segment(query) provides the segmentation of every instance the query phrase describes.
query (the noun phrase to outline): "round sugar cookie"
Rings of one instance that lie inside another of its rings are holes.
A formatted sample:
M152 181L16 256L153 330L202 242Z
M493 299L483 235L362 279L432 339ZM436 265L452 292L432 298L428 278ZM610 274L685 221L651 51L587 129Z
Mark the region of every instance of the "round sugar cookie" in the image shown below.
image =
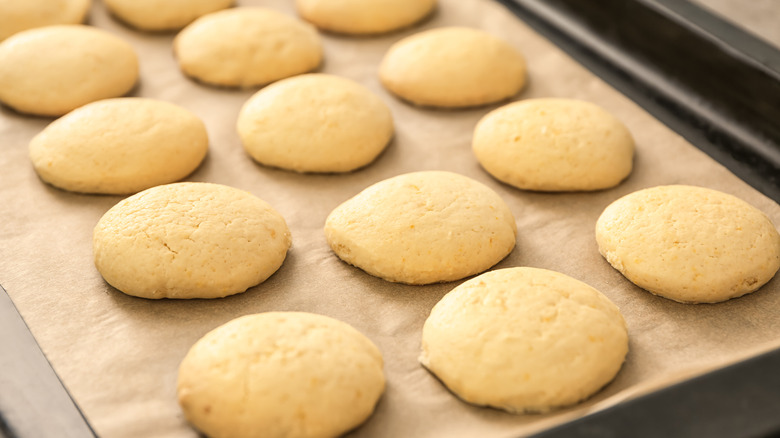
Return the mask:
M260 90L245 103L238 117L237 129L245 150L259 163L300 172L346 172L368 165L385 149L393 134L393 120L390 110L382 100L360 84L348 79L322 74L308 74L285 79Z
M432 12L436 4L436 0L296 0L297 9L301 17L323 30L339 33L358 35L365 35L385 33L411 26L420 21Z
M654 187L635 192L618 199L606 208L596 223L596 238L600 252L610 264L632 282L654 294L685 303L715 303L738 297L756 290L771 279L780 267L780 235L768 217L759 210L737 197L707 188L680 185Z
M57 187L74 192L109 194L130 194L158 185L177 181L192 173L205 157L208 147L208 139L205 126L199 118L187 110L171 103L147 98L116 98L93 102L77 109L56 120L33 138L30 144L30 156L34 167L41 179Z
M178 399L187 420L207 436L241 438L294 437L307 438L340 436L361 424L370 416L385 387L382 354L371 341L348 324L325 316L299 312L269 312L237 318L211 331L193 345L181 363L178 376Z
M115 288L129 295L152 299L167 298L217 298L239 293L266 280L282 265L291 242L289 230L282 216L264 201L245 191L222 185L206 183L175 183L151 188L121 201L104 214L94 229L93 248L95 265L105 280Z
M111 13L124 22L138 29L148 31L163 31L180 29L187 25L200 16L230 7L235 0L167 0L163 1L155 0L103 0Z
M387 89L403 99L418 105L449 108L471 107L501 101L518 93L525 84L526 69L524 57L514 48L503 40L477 29L461 27L445 27L421 32L403 39L394 44L385 55L380 66L379 75L382 83Z
M577 403L593 395L613 379L620 369L628 351L628 336L625 322L618 308L604 295L586 284L560 273L542 269L522 267L495 270L466 281L443 297L433 308L423 327L421 363L434 374L454 393L466 402L494 407L515 413L539 413Z
M57 25L28 30L16 34L0 44L0 101L22 113L46 116L59 116L83 105L101 99L121 96L131 90L138 78L138 59L134 50L128 43L108 32L92 27L80 25Z
M79 24L84 22L91 4L91 0L0 0L0 41L1 41L16 33L33 28L61 24Z
M322 58L322 48L319 36L313 26L274 10L256 7L238 7L204 15L183 29L174 39L174 49L180 68L186 75L208 84L232 87L250 87L264 85L284 78L311 71L320 65Z
M530 99L508 104L491 112L481 119L475 129L472 146L478 160L485 170L500 181L522 189L544 191L583 191L604 189L615 186L628 176L632 169L634 142L629 130L614 116L595 104L578 100L549 98L545 99Z
M424 171L401 175L376 183L334 209L326 220L325 231L327 241L338 257L370 274L392 282L419 284L453 281L482 272L499 262L511 252L516 242L516 226L514 217L505 202L493 190L474 180L455 173L440 171Z

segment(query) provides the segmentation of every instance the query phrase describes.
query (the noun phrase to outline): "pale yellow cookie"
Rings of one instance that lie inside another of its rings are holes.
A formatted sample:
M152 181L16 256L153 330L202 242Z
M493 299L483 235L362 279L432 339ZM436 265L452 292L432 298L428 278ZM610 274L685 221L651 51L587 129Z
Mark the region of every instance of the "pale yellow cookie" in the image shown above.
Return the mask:
M91 4L91 0L0 0L0 42L14 34L28 29L59 24L79 24L84 22Z
M506 105L493 111L481 119L475 130L472 144L474 153L483 168L500 181L522 189L545 191L580 191L597 190L616 186L631 173L634 150L634 141L628 129L614 116L595 104L578 100L549 98L524 100Z
M250 87L264 85L280 79L308 72L318 67L322 60L322 48L319 36L314 27L282 13L270 9L254 7L238 7L204 15L182 30L174 40L174 49L180 67L186 75L212 85L236 87Z
M385 387L382 354L371 341L348 324L325 316L299 312L269 312L237 318L211 331L193 345L181 363L178 376L178 399L187 420L207 436L241 438L282 437L312 438L340 436L361 424L370 416Z
M382 100L360 84L347 79L325 74L307 74L285 79L260 90L245 103L238 117L237 129L245 149L258 163L301 172L346 172L365 166L374 160L384 149L393 135L393 120L390 110Z
M780 267L780 235L768 217L758 209L734 196L707 188L679 185L672 185L644 189L622 197L607 207L598 219L596 226L596 238L600 252L610 264L632 282L654 294L684 303L711 303L723 301L755 291L771 279Z
M155 0L103 0L111 13L124 22L138 29L148 31L161 31L181 29L200 16L227 8L233 4L234 0L167 0L163 1Z
M239 293L266 280L282 265L291 242L289 230L282 216L264 201L245 191L222 185L206 183L175 183L151 188L121 201L104 214L94 229L93 238L94 261L99 272L108 283L126 294L146 298L217 298Z
M34 167L41 179L57 187L74 192L109 194L130 194L158 185L178 181L193 172L205 157L208 147L208 136L203 122L195 115L181 107L164 101L142 98L116 98L98 101L79 108L56 120L34 137L30 144L30 156Z
M339 33L358 35L376 34L389 32L411 26L430 14L436 5L436 0L296 0L296 6L301 17L323 30Z
M560 273L536 268L507 268L485 273L456 287L435 305L423 327L421 363L434 374L456 395L470 403L495 407L514 413L543 412L577 403L593 395L613 379L620 369L628 351L628 335L625 322L618 308L604 295L586 284Z
M505 202L493 190L474 180L455 173L440 171L424 171L401 175L376 183L334 209L326 220L325 231L327 240L334 252L344 261L385 280L410 284L424 284L453 281L482 272L499 262L511 252L516 242L516 226L514 217Z
M525 84L526 70L524 58L516 49L503 40L477 29L461 27L447 27L425 31L400 40L391 47L381 62L379 76L384 86L399 97L417 105L450 108L469 107L501 101L517 94Z
M110 33L93 27L78 25L60 25L27 30L14 35L0 44L0 101L22 113L47 116L59 116L83 105L101 99L121 96L131 90L138 78L138 58L133 48L126 42Z

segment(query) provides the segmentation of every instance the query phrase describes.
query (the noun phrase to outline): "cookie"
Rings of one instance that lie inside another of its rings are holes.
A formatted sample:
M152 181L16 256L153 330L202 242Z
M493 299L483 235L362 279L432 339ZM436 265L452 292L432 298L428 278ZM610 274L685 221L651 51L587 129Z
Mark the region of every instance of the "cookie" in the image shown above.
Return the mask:
M383 151L393 135L393 120L390 110L382 100L360 84L347 79L325 74L307 74L285 79L260 90L245 103L238 117L237 129L245 150L259 163L300 172L346 172L368 165Z
M116 98L103 100L85 105L56 120L33 138L30 144L30 155L34 168L43 181L65 190L87 193L112 194L130 194L158 185L178 181L193 172L205 157L208 147L208 139L206 129L202 121L188 110L167 102L143 98Z
M486 171L500 181L522 189L542 191L585 191L603 189L616 186L631 173L634 150L634 141L628 129L614 116L597 105L587 102L569 99L529 99L506 105L493 111L481 119L475 129L472 146L477 159Z
M277 80L311 71L320 65L322 58L322 46L316 30L310 25L270 9L251 7L237 7L202 16L183 29L174 39L174 49L181 70L188 76L212 85L231 87L251 87L268 84Z
M501 101L517 94L525 84L526 69L524 57L514 48L506 42L480 30L462 27L446 27L421 32L403 39L391 46L381 62L379 73L382 84L390 91L401 98L417 105L448 108L470 107Z
M0 42L18 32L39 27L61 24L79 24L84 22L88 13L92 0L0 0Z
M418 22L430 14L436 5L436 0L296 0L297 9L301 17L323 30L338 33L357 35L365 35L385 33L408 27Z
M154 0L104 0L105 4L111 13L124 22L138 29L146 31L165 31L181 29L200 16L230 7L235 2L231 0L167 0L162 2Z
M0 101L22 113L46 116L59 116L88 103L102 99L121 96L130 91L138 79L138 59L132 46L108 32L92 27L77 25L60 25L39 28L20 32L0 44Z
M635 192L618 199L606 208L596 223L596 238L600 252L608 262L634 284L654 294L685 303L715 303L744 295L758 289L772 278L780 267L780 235L768 217L759 210L737 197L707 188L681 185L653 187Z
M105 280L112 286L126 294L150 299L169 298L217 298L239 293L266 280L282 265L291 242L289 230L282 216L264 201L245 191L222 185L206 183L175 183L151 188L121 201L104 214L94 229L93 248L95 265Z
M593 395L613 379L620 369L628 351L628 335L625 322L618 308L604 295L586 284L560 273L542 269L522 267L496 270L466 281L443 297L433 308L423 327L421 363L434 374L457 396L469 403L494 407L515 413L539 413L575 404Z
M178 399L187 420L207 436L243 438L262 437L338 437L364 422L371 414L385 387L382 354L371 341L348 324L325 316L299 312L270 312L245 316L233 320L211 331L193 345L181 363L178 376Z
M499 262L511 252L516 243L516 226L514 217L505 202L493 190L474 180L455 173L440 171L424 171L401 175L376 183L334 209L326 220L325 233L329 244L338 257L370 274L392 282L419 284L453 281L482 272Z

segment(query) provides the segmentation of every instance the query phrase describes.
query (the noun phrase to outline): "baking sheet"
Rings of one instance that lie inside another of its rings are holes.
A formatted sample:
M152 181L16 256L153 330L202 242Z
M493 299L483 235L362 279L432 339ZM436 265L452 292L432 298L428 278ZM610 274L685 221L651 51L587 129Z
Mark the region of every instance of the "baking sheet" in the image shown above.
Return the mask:
M158 98L182 105L202 117L210 134L210 152L204 164L187 180L226 184L250 191L270 203L288 220L294 244L282 268L266 282L237 296L217 300L153 301L126 296L107 285L92 265L91 236L93 226L121 197L72 194L47 186L38 179L27 157L27 142L51 120L21 116L5 108L0 109L0 202L8 212L0 229L0 281L14 301L43 350L98 434L104 437L189 437L197 435L184 420L174 397L177 365L193 342L213 328L240 315L273 310L309 311L330 316L353 325L376 343L384 354L388 388L368 422L350 435L363 437L432 436L515 437L558 424L635 395L767 350L780 347L779 282L776 278L756 293L724 303L712 305L685 305L658 298L633 286L599 257L593 231L598 214L614 199L639 189L662 184L695 184L737 195L767 213L776 225L780 222L780 207L744 183L534 33L500 5L489 0L441 0L437 14L417 28L382 37L363 38L323 35L326 60L320 71L352 78L372 89L391 107L396 123L396 138L373 165L345 175L302 175L256 165L243 151L234 128L240 106L254 91L216 89L190 81L179 73L171 51L172 34L141 34L109 18L101 3L94 5L90 22L130 41L140 54L142 80L133 95ZM518 247L496 267L531 266L560 271L600 289L621 308L629 327L630 353L616 380L584 404L543 415L514 415L462 403L417 363L422 325L433 304L460 282L426 286L390 284L343 263L331 252L321 231L326 215L336 206L370 184L404 172L435 169L459 172L491 186L505 199L517 218ZM633 174L617 188L593 193L547 194L521 191L495 181L478 166L469 146L475 122L498 105L463 111L424 110L400 102L382 89L376 76L377 65L391 43L414 32L446 25L479 27L507 40L525 54L529 65L529 86L516 98L566 97L590 100L615 113L632 130L638 146ZM240 5L262 5L294 14L292 1L241 1Z

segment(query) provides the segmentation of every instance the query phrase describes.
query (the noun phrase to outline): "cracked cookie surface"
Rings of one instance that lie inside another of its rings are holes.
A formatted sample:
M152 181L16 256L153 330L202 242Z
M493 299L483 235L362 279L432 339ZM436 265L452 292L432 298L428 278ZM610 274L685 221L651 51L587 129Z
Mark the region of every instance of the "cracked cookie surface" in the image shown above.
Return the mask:
M305 74L282 80L260 90L243 105L237 121L237 130L245 149L258 163L299 172L348 172L368 165L383 151L392 137L394 131L392 114L384 102L368 89L355 81L328 74Z
M478 29L463 27L441 27L420 32L402 39L391 46L380 64L379 76L384 87L404 100L420 106L447 108L463 108L483 105L503 100L515 96L526 84L526 62L522 54L510 44L499 38Z
M765 214L737 197L708 188L680 185L651 187L627 195L608 205L596 223L596 238L600 252L608 262L634 284L654 294L684 303L710 303L723 301L753 292L771 279L780 267L780 234Z
M87 16L91 5L91 0L0 0L0 42L14 34L26 30L46 26L61 24L78 24L83 22Z
M508 206L495 191L472 179L452 172L436 171L424 171L401 175L376 183L334 209L326 220L325 233L331 248L344 261L360 268L370 274L389 281L411 284L424 284L453 281L482 272L499 262L511 252L515 245L517 231L514 217Z
M370 340L348 324L322 315L300 312L269 312L237 318L209 332L192 347L180 365L178 380L178 399L186 418L196 427L209 436L252 437L336 437L354 428L370 416L385 387L382 354Z
M577 403L592 395L612 380L620 369L628 350L628 336L625 322L618 308L607 297L588 285L563 274L543 269L522 267L495 270L467 281L452 290L435 305L423 328L421 363L441 380L448 388L462 399L473 404L490 406L517 413L530 412L543 412Z
M104 30L84 25L54 25L22 31L5 40L0 46L0 101L22 113L44 116L60 116L88 103L103 99L121 96L130 91L136 83L139 75L139 62L134 48L124 40Z
M247 88L267 84L277 80L311 71L320 65L323 55L321 40L315 28L309 24L271 9L258 7L236 7L204 15L185 27L174 39L174 52L182 72L186 75L205 83L218 86Z
M208 137L204 123L190 111L169 102L144 98L118 98L103 100L83 106L54 121L32 139L30 146L30 157L34 167L41 179L57 187L74 192L106 194L131 194L157 185L178 181L193 172L207 155Z
M628 129L612 114L592 103L573 99L545 98L541 99L527 99L500 107L482 118L475 129L472 145L473 152L484 169L498 180L521 189L545 191L584 191L605 189L617 185L629 175L633 167L634 141Z
M222 185L206 183L176 183L151 188L119 202L102 217L94 229L93 240L94 261L99 272L108 283L126 294L146 298L217 298L239 293L266 280L282 265L291 242L290 232L282 216L264 201L245 191Z

